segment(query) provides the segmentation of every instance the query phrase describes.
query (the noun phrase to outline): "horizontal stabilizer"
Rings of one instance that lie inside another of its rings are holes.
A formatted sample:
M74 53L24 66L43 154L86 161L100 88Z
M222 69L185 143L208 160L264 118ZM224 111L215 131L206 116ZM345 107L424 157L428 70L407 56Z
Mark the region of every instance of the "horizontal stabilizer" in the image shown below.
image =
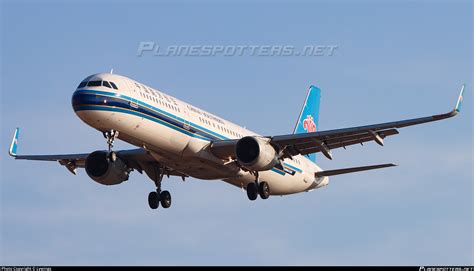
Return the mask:
M332 170L328 170L317 172L315 173L315 177L333 176L334 175L345 174L357 172L362 171L377 169L389 167L396 166L395 164L381 164L379 165L375 165L359 167L348 168Z

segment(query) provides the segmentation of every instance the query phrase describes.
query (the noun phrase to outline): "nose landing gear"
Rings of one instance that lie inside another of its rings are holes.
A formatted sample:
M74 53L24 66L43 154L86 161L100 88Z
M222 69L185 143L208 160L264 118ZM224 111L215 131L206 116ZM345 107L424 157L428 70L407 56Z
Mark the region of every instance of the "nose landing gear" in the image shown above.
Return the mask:
M109 153L111 153L113 148L114 140L118 137L119 133L119 132L113 129L103 132L103 137L107 139L108 149Z

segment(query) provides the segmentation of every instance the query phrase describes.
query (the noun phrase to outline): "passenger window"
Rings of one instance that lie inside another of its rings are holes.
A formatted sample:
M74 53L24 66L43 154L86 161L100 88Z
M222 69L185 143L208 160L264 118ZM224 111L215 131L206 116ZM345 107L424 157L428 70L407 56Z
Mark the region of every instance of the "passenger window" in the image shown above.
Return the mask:
M110 88L112 88L108 82L107 81L103 81L102 84L104 86Z
M118 90L117 86L112 82L110 82L110 84L114 89Z
M101 86L102 81L89 81L87 85L88 86Z
M80 83L78 87L78 88L82 88L86 86L87 85L87 81L84 81Z

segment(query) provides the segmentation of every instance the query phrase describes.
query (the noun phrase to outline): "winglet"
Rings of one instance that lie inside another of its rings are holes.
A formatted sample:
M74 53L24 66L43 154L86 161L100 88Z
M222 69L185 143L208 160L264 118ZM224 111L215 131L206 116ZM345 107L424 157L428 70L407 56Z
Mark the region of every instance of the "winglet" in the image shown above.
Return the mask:
M19 128L16 128L11 144L9 151L9 155L13 157L16 157L17 153L18 141L19 132Z
M456 105L454 110L457 112L460 112L462 105L464 91L465 85L463 84L457 101Z

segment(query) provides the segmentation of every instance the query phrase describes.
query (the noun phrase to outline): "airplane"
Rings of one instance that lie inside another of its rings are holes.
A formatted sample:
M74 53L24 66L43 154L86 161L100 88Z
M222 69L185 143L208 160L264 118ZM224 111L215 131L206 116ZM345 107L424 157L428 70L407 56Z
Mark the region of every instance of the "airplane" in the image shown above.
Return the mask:
M102 185L117 185L129 179L130 172L134 170L146 175L154 182L156 189L148 194L148 204L151 209L171 207L171 194L166 190L162 190L163 177L177 176L183 179L190 177L207 180L220 180L245 190L249 200L267 199L271 196L308 192L328 185L330 176L397 166L393 164L383 164L326 170L321 169L316 163L316 153L322 153L327 159L332 159L331 150L372 141L382 146L386 137L398 134L399 128L450 118L458 114L461 110L464 88L463 84L453 111L447 113L405 120L333 130L319 131L319 114L321 90L312 84L309 89L292 134L269 136L260 135L208 112L134 80L111 72L90 75L80 82L72 97L72 106L77 116L88 125L101 132L107 141L108 149L78 154L42 155L17 155L19 128L15 130L8 154L16 159L47 161L57 161L75 175L77 168L83 168L91 179ZM138 147L133 149L115 151L112 146L117 138Z

